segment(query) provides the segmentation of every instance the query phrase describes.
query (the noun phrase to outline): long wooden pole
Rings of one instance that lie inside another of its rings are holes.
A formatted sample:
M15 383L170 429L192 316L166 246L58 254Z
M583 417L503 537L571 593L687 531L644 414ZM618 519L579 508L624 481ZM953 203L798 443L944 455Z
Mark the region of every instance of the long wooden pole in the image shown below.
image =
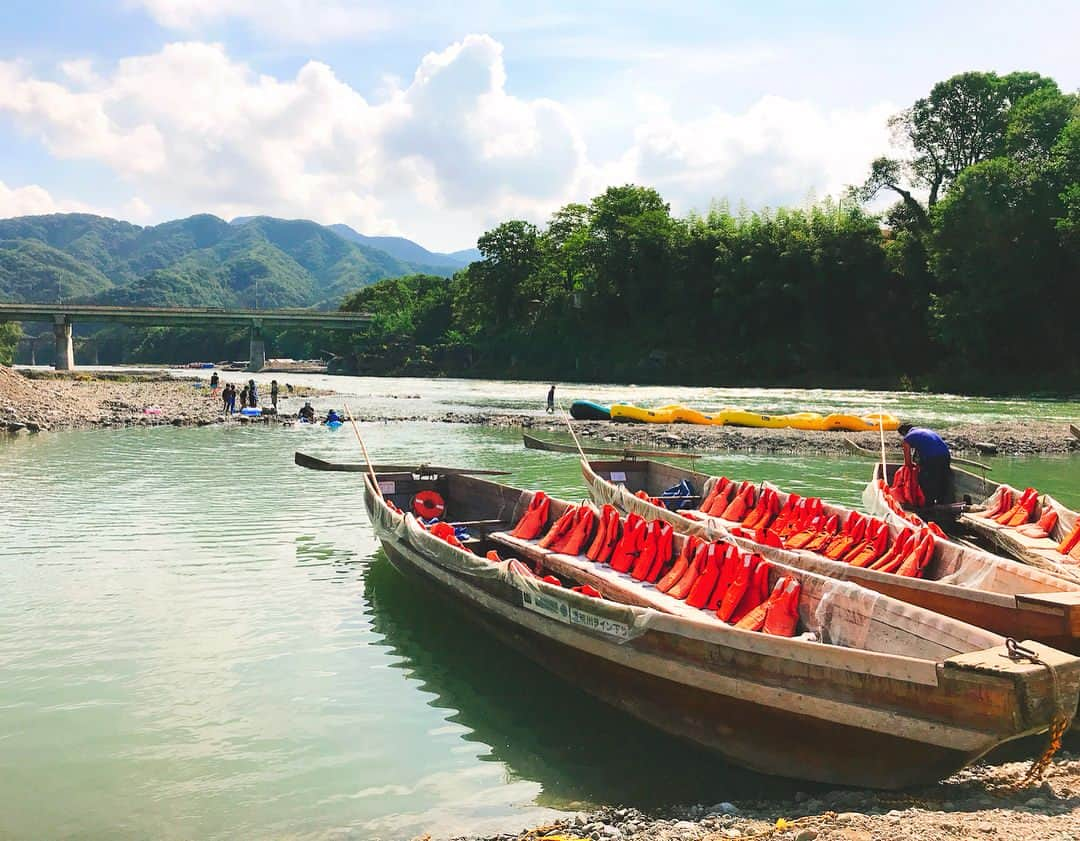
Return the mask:
M577 447L580 457L583 462L587 462L586 456L578 438L572 426L569 414L564 410L563 414L564 416L564 420Z
M367 450L357 424L351 412L349 405L345 402L344 407L351 424L352 428L359 443L375 491L380 498L383 498L382 492L377 479Z
M884 423L882 409L879 404L879 420L880 442L881 449L882 479L888 485L885 436Z

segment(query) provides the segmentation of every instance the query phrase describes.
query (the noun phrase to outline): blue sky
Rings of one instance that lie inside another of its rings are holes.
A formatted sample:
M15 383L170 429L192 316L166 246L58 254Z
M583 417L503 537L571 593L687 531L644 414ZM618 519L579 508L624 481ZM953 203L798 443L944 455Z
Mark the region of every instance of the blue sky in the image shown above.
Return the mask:
M888 149L887 116L924 94L934 82L965 70L1033 70L1052 76L1068 91L1080 86L1074 34L1080 30L1080 3L906 3L902 8L850 2L681 3L675 8L637 2L520 4L469 2L426 4L315 0L4 0L0 12L0 216L70 210L100 212L147 224L197 212L231 215L257 213L345 222L366 233L402 234L439 250L468 247L485 228L512 215L540 221L566 201L585 200L613 182L655 185L680 213L719 199L751 206L804 202L860 180L870 159Z

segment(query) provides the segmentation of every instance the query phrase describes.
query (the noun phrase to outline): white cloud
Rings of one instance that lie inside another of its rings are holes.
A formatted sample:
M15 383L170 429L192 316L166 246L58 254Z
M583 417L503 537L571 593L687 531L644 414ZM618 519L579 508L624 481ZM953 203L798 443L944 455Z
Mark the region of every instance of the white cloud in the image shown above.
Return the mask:
M724 197L756 203L800 202L812 188L822 195L862 178L869 160L887 147L885 117L895 109L886 103L858 111L828 111L807 102L767 96L743 111L711 110L688 119L673 116L662 99L645 95L637 105L637 127L605 160L590 159L584 140L588 115L575 116L559 101L517 97L509 90L502 45L487 35L474 35L423 57L409 83L384 80L379 101L370 101L323 63L310 60L291 79L262 75L230 57L222 45L199 42L174 43L153 54L126 58L107 68L76 60L61 67L65 82L41 80L21 64L0 62L0 109L59 158L105 163L139 196L124 212L142 221L157 213L213 212L223 216L263 213L349 224L367 233L400 233L442 250L463 247L489 226L512 216L540 221L564 202L586 200L610 184L634 181L658 187L679 212ZM191 0L170 6L178 21L198 18L211 4Z
M695 119L680 122L660 114L638 128L631 156L636 177L671 195L680 206L702 208L715 198L727 198L754 206L798 202L811 192L823 197L865 179L869 161L889 148L890 140L885 120L898 109L887 102L861 110L824 110L808 102L767 95L740 114L715 110Z
M362 37L387 28L392 20L391 14L379 4L357 0L128 0L131 5L142 7L163 27L189 32L195 32L212 25L234 19L245 22L258 32L282 41L308 43Z

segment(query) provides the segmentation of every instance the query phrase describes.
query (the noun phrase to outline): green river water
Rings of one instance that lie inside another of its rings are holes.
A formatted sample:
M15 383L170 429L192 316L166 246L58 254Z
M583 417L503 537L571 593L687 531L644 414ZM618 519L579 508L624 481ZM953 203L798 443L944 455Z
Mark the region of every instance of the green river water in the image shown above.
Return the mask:
M563 810L613 802L645 807L726 800L768 791L788 794L808 786L757 777L684 746L611 711L492 643L439 600L416 590L387 563L366 520L355 475L305 472L291 463L294 449L341 461L359 458L349 430L213 427L72 432L0 441L0 838L406 838L426 830L438 835L513 829ZM571 497L584 495L574 457L522 450L516 431L416 422L363 424L375 460L413 460L512 469L511 482ZM935 423L954 417L1079 417L1077 404L835 392L740 392L595 386L566 395L654 404L678 400L704 408L736 403L774 411L798 408L884 408ZM547 388L539 384L290 377L351 392L355 412L404 416L467 408L535 409ZM857 458L718 456L701 461L709 469L857 502L870 466ZM993 459L994 477L1046 489L1073 506L1080 505L1079 458Z

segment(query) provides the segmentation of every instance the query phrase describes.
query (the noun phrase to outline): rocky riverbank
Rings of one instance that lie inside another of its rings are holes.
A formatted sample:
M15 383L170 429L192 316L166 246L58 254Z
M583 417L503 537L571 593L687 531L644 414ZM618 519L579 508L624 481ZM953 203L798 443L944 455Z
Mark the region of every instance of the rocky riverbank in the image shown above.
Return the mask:
M665 814L647 815L631 808L606 808L519 833L466 839L456 841L520 841L588 839L592 841L726 841L730 839L771 839L775 841L943 841L947 839L981 839L1006 841L1076 841L1080 836L1080 756L1062 752L1052 762L1043 783L1008 794L1007 786L1021 777L1029 763L1021 762L977 766L963 771L934 787L894 793L847 790L796 794L794 800L722 802L679 808Z
M0 366L0 429L12 432L139 425L206 425L224 421L220 401L211 397L205 382L175 378L167 374L57 374L38 372L31 378ZM849 440L874 453L880 452L879 433L818 432L798 430L574 421L574 430L585 444L615 448L673 449L703 452L747 452L786 454L850 454ZM957 454L974 458L989 454L1014 455L1068 454L1080 452L1080 440L1071 433L1068 423L1024 420L989 423L960 423L939 430ZM498 428L523 428L565 443L572 443L564 421L548 414L475 411L414 414L400 413L362 417L369 422L423 422L468 424ZM310 388L298 388L282 402L280 420L291 420L302 403L297 399L334 393ZM225 372L224 380L242 383L246 375ZM900 440L894 433L887 433L887 445L894 449Z
M852 452L849 440L874 453L880 452L880 433L820 432L789 429L768 429L701 426L682 424L633 424L597 421L573 421L574 431L583 442L594 446L701 451L726 451L772 453L844 454ZM1010 421L993 423L962 423L939 430L954 452L976 458L985 454L1015 455L1064 454L1080 452L1080 441L1071 432L1068 423L1039 421ZM452 423L466 423L503 428L521 426L551 439L573 444L564 421L553 420L550 415L527 415L492 413L451 413L435 417L417 418ZM885 435L887 446L898 454L899 436L891 431Z
M0 365L0 430L15 434L94 427L106 428L136 426L202 426L225 421L220 399L211 395L204 383L176 379L165 374L96 375L72 374L29 378ZM243 423L263 421L269 423L292 418L284 414L252 420L233 415L232 422ZM295 398L316 394L314 389L293 392L293 411L301 405Z

